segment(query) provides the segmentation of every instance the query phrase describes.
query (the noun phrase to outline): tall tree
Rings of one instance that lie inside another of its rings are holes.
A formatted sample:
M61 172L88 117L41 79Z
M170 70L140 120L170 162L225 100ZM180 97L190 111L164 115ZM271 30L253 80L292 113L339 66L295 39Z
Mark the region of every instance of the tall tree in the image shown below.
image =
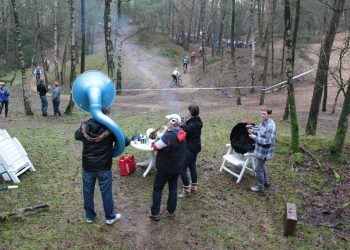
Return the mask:
M327 31L321 46L315 82L312 99L309 112L308 119L306 127L306 135L316 135L318 119L319 112L323 89L327 83L328 72L329 66L329 61L334 40L337 29L339 24L339 20L345 4L345 0L335 0L334 5L332 8L333 12L332 18L329 27L328 31Z
M293 34L292 37L292 47L293 45L292 55L293 73L294 71L295 55L295 51L297 39L298 29L299 25L300 7L300 0L297 0L296 3L295 17ZM283 118L283 120L287 120L289 117L290 111L290 102L289 98L290 94L289 92L289 88L288 87L288 92L286 104L284 113ZM287 38L287 33L288 29L286 29L284 33L284 45L286 44ZM283 57L282 59L282 65L283 63Z
M349 79L347 83L347 90L345 96L344 102L340 116L338 122L338 124L335 137L333 143L331 147L331 152L334 154L339 154L342 150L348 128L349 119L350 115L350 76Z
M122 86L122 70L121 72L122 64L122 50L121 31L122 20L121 13L121 5L122 1L121 0L117 0L117 14L116 41L116 54L117 62L116 67L117 65L116 82L116 90L118 95L121 94Z
M285 29L287 30L286 35L286 47L287 51L286 64L287 82L288 86L288 97L291 116L291 146L290 144L291 149L294 153L297 152L299 145L299 129L296 109L296 105L294 87L293 73L294 69L294 62L295 40L293 44L292 30L291 11L289 0L285 0ZM296 0L299 1L301 0Z
M57 24L58 6L57 0L54 0L54 63L55 71L54 69L55 75L55 80L58 81L59 79L59 71L58 58L59 54L58 43ZM61 84L63 84L62 81Z
M252 44L251 57L251 85L252 87L250 92L253 93L255 90L254 85L255 87L255 66L256 62L255 57L256 48L255 37L255 22L254 18L255 14L256 0L251 0L250 3L250 21L251 39ZM231 34L231 48L233 45L233 39Z
M29 90L27 89L26 82L26 69L23 55L22 42L21 37L19 20L17 10L16 4L16 0L11 0L12 10L12 11L14 18L15 28L15 32L17 43L17 49L19 57L19 61L21 66L22 80L22 94L25 113L27 115L33 115L33 113L31 109L31 104L30 99L28 94Z
M86 50L85 46L86 40L85 21L85 0L81 0L81 9L80 13L81 17L81 54L80 67L80 71L82 74L85 70L85 56Z
M70 5L70 45L71 61L71 65L70 84L70 89L72 89L72 84L76 77L76 61L75 34L75 0L68 0ZM74 106L74 102L72 97L72 93L70 93L70 99L65 111L65 114L71 114Z
M192 37L192 25L194 12L195 6L195 0L192 0L191 11L190 15L189 16L189 21L187 33L187 37L186 42L184 47L185 51L189 52L190 50L190 44Z
M200 12L198 24L197 37L200 37L200 33L201 31L204 32L204 26L205 12L207 0L200 0Z
M40 14L39 7L37 1L38 0L34 0L35 11L36 13L37 27L38 43L39 47L38 52L40 52L42 65L43 65L43 72L45 81L45 85L47 86L49 85L47 76L46 71L47 66L44 58L48 57L47 56L44 51L45 51L43 44L42 37L42 35L40 17L39 12Z
M104 22L105 45L106 51L107 64L108 74L111 78L111 79L115 79L115 66L113 58L113 47L111 29L112 24L111 23L111 7L110 7L112 0L105 0Z
M236 0L232 0L231 17L231 59L232 65L233 81L236 86L236 91L235 89L236 95L236 103L237 105L241 105L241 95L239 87L239 83L238 79L236 66L235 59L235 47L233 41L234 41L235 33L235 18L236 4Z
M274 5L276 0L269 0L269 17L267 31L267 40L265 56L264 67L262 79L262 88L261 92L259 105L263 105L264 103L265 96L265 92L264 88L266 87L267 75L268 64L269 56L270 45L272 32L273 13Z

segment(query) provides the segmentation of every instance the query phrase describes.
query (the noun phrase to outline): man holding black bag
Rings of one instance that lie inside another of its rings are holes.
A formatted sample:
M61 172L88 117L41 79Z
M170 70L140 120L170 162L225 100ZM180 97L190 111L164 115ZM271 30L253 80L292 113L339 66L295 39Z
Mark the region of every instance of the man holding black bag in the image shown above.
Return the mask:
M276 130L276 126L272 118L272 110L266 108L261 110L261 116L262 122L257 130L248 129L249 137L255 141L255 148L254 153L256 160L255 170L256 174L256 186L251 187L251 191L261 193L263 193L265 187L269 187L270 185L265 164L265 162L273 157L275 144Z

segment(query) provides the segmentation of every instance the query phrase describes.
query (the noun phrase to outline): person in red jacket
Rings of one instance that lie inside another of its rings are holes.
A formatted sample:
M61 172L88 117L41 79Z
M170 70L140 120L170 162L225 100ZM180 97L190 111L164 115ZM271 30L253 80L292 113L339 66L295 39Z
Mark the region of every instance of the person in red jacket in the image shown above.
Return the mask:
M158 152L156 158L156 166L157 170L154 182L151 211L150 219L157 221L160 221L160 208L162 193L165 184L168 183L169 187L169 193L167 203L168 216L172 217L175 216L177 201L177 184L179 175L185 159L186 143L186 133L180 128L181 122L181 117L176 114L172 114L165 117L169 120L169 121L163 132L153 145L153 150Z

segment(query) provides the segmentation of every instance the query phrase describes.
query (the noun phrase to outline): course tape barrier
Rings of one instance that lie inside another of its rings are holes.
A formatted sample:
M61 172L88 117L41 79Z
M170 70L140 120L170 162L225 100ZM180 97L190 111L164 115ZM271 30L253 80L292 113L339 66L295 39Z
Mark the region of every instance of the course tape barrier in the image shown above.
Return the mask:
M118 90L118 91L125 92L148 91L173 91L194 90L217 90L238 89L252 89L252 88L256 89L260 89L266 91L273 89L277 87L286 83L287 83L287 80L284 81L280 82L272 86L265 88L262 86L236 86L216 87L184 87L164 88L155 88L125 89ZM293 77L293 79L296 79L300 77L310 73L316 69L317 68L314 68L310 70L298 75Z

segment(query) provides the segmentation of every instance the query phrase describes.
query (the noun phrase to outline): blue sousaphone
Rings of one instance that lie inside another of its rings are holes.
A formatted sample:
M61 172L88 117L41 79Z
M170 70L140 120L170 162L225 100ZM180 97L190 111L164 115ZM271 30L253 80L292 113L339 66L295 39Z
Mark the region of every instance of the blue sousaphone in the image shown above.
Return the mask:
M114 83L111 78L104 73L99 71L91 70L83 73L78 76L73 83L72 92L73 100L78 107L82 110L91 114L92 117L112 131L118 141L116 150L114 150L114 156L118 156L124 151L125 145L125 138L124 134L117 124L110 118L102 113L102 108L109 108L113 104L115 97L116 92Z

